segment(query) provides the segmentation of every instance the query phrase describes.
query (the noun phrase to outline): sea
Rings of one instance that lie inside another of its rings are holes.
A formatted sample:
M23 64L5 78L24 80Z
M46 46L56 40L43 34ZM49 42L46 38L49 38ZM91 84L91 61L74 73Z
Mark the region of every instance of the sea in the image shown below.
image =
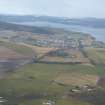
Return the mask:
M38 21L34 22L28 22L16 23L19 24L31 26L47 27L60 28L61 28L72 31L82 32L90 34L94 37L95 37L97 41L101 41L105 42L105 28L98 28L86 26L88 27L85 26L77 25L69 25L57 23L50 22L44 21Z

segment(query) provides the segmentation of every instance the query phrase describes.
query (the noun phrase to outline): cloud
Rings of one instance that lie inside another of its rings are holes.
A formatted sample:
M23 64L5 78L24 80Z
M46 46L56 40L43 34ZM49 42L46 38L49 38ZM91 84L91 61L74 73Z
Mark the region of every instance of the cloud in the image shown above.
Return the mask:
M47 15L58 16L69 17L103 17L104 19L105 15L105 0L0 0L0 13L9 14L28 14Z

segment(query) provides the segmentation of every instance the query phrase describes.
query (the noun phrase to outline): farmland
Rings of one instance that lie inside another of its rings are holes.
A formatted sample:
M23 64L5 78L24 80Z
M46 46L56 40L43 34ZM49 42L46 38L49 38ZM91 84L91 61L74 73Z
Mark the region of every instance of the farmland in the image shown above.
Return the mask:
M88 48L84 48L84 50L88 56L89 61L90 60L88 63L74 64L69 63L65 64L60 64L34 63L30 64L30 63L15 69L14 71L6 72L3 74L7 73L6 74L1 80L0 78L0 94L3 98L7 100L4 104L7 105L33 105L33 104L37 105L41 105L49 100L55 101L55 105L94 105L94 99L90 101L86 95L87 93L81 90L78 94L79 95L75 95L78 93L71 93L70 89L71 90L77 87L82 87L88 84L90 86L94 87L97 91L93 93L93 98L95 94L99 94L97 93L99 85L100 84L97 84L100 78L105 76L105 71L104 66L101 66L99 62L95 65L91 64L91 63L91 59L94 59L94 56L89 56L89 52L93 51L99 51L99 53L103 53L105 52L101 49L91 48L86 47ZM33 55L36 56L42 60L48 57L52 57L50 59L55 61L59 59L60 61L64 62L64 59L68 58L73 56L72 60L73 59L75 59L73 55L78 55L76 59L76 60L80 58L86 58L82 52L77 49L64 49L62 54L62 50L63 49L42 47L30 45L23 43L15 44L8 42L1 42L1 47L2 49L0 53L1 53L1 57L6 58L4 57L13 59L12 58L12 57L16 59L17 58L31 58ZM100 87L99 92L104 91L104 89L102 86L102 90ZM97 100L98 103L100 103L99 98L100 100L100 96ZM61 52L56 54L56 51L60 51ZM5 52L9 53L5 56ZM91 96L91 93L88 94ZM48 58L47 58L48 62L49 62ZM83 95L85 96L83 99ZM104 59L103 56L102 59Z
M21 45L15 44L9 42L5 42L4 40L2 41L0 41L0 78L4 78L7 74L7 72L13 71L17 68L22 66L22 65L26 64L31 61L31 60L33 56L33 51L29 48Z
M54 105L105 105L105 102L103 98L105 95L105 52L104 45L100 42L96 42L94 38L91 35L78 32L67 31L62 29L40 28L38 27L35 32L35 27L16 26L12 25L10 29L1 31L0 36L0 95L5 101L0 105L42 105L47 103L51 103ZM97 95L99 97L94 97ZM97 100L97 103L94 101ZM6 29L8 28L6 25ZM21 27L21 29L17 28ZM42 30L42 32L39 31ZM101 97L101 101L100 100Z
M105 64L105 49L101 48L86 48L85 51L86 52L88 57L90 57L88 58L92 60L90 61L92 61L96 64Z
M96 86L98 79L100 76L105 75L105 73L104 68L99 67L94 67L83 65L69 65L51 64L43 64L37 63L39 64L29 64L12 73L7 75L5 79L0 80L1 87L0 88L0 94L6 98L9 99L8 103L11 103L11 98L15 100L16 102L13 103L22 103L26 105L31 104L33 101L35 105L38 103L40 105L41 105L43 101L49 99L54 100L54 99L58 102L55 104L59 105L62 101L59 100L62 100L62 95L70 89L75 86L83 85L84 86L86 84L91 84L95 86ZM68 103L69 102L64 99L63 98L64 102L62 104ZM75 105L76 103L72 100L71 103L71 105ZM77 102L81 103L80 105L84 102L77 100ZM88 104L85 105L92 105L87 102ZM32 101L29 100L34 100ZM74 102L75 104L73 104Z

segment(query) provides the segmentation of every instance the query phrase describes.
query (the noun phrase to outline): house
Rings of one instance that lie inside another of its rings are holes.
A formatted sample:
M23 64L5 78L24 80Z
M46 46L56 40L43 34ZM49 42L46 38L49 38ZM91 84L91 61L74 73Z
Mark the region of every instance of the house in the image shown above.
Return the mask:
M50 100L47 101L42 103L44 105L55 105L55 102Z
M78 89L72 89L71 92L76 93L80 93L82 91Z
M7 101L2 97L0 97L0 103L3 103Z
M76 87L72 89L71 90L72 93L77 93L86 92L90 92L94 90L96 88L88 85L83 85L85 86Z

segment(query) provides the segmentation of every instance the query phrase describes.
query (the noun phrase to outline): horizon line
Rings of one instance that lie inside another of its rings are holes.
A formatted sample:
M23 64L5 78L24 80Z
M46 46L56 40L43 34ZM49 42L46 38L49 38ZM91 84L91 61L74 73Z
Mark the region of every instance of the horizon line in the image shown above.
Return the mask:
M90 17L92 16L88 17L73 17L59 16L47 15L41 14L43 15L35 14L14 14L10 13L12 14L8 13L7 14L5 13L0 13L0 15L9 16L29 16L42 17L52 17L59 18L72 19L87 19L85 18L90 19L105 19L105 16L104 18L98 17Z

